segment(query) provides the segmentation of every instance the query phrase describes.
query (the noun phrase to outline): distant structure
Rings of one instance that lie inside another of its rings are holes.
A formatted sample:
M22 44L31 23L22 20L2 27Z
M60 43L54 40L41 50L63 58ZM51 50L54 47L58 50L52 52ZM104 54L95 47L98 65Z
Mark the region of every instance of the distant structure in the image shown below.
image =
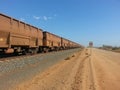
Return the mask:
M91 40L89 43L89 47L93 47L93 42Z

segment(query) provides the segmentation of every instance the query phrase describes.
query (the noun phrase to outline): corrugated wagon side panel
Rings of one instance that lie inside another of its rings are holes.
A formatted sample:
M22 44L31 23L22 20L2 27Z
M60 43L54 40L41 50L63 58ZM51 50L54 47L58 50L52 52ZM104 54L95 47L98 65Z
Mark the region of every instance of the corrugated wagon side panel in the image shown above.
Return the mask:
M0 16L0 31L9 32L11 28L11 18L3 15L1 13Z
M1 14L0 15L0 48L7 48L8 46L8 40L9 34L11 27L11 22L10 24L11 18L6 16L5 16Z
M13 19L12 22L11 36L10 34L11 38L11 45L14 46L29 46L29 35L25 34L27 33L25 29L25 23L23 23L17 20Z
M54 46L59 47L61 46L61 37L60 37L53 35L54 45Z
M38 46L42 46L43 44L43 34L42 30L39 30L38 28Z
M48 32L44 32L44 39L45 37L46 41L44 41L44 44L50 47L60 47L61 45L61 37L60 37Z
M9 32L4 32L0 31L0 48L4 48L8 47L8 40Z
M30 39L30 47L32 48L37 47L37 42L38 34L37 30L39 29L36 28L31 26Z
M20 34L21 33L19 29L19 25L18 27L19 23L17 20L13 19L11 22L11 28L12 28L10 32L17 34Z
M48 47L52 47L53 45L52 35L46 32L46 44Z
M11 34L11 45L14 46L29 46L29 37L23 36L24 35Z

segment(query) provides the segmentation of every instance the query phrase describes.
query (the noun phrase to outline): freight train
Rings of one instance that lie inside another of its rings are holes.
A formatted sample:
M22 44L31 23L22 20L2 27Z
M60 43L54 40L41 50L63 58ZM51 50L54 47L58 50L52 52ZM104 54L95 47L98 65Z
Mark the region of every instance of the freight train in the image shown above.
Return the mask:
M55 51L62 50L66 49L75 48L81 47L81 45L79 44L64 38L43 30L31 25L18 20L3 14L0 14L0 54L5 53L20 53L24 54L29 53L35 53L42 52Z

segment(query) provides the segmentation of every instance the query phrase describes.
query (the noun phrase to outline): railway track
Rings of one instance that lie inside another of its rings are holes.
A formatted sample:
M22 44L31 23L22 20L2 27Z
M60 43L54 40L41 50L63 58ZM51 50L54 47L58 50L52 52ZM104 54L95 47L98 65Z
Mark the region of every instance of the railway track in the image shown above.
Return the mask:
M4 54L0 55L0 61L10 60L13 59L20 58L24 57L22 58L32 56L43 55L51 53L60 52L64 52L64 50L59 50L61 51L54 51L45 53L43 52L44 53L39 53L33 54L29 53L25 55L21 54L15 55L17 54Z

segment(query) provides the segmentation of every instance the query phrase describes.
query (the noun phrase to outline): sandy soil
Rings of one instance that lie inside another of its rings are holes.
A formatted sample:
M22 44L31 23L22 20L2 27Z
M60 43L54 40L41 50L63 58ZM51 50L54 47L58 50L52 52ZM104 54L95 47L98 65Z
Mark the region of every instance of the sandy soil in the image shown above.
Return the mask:
M120 71L119 73L120 67L120 54L118 53L110 52L97 49L93 49L89 48L91 49L84 49L82 52L76 53L65 60L64 60L57 64L51 67L42 73L39 74L30 80L22 83L11 89L14 90L120 90Z

